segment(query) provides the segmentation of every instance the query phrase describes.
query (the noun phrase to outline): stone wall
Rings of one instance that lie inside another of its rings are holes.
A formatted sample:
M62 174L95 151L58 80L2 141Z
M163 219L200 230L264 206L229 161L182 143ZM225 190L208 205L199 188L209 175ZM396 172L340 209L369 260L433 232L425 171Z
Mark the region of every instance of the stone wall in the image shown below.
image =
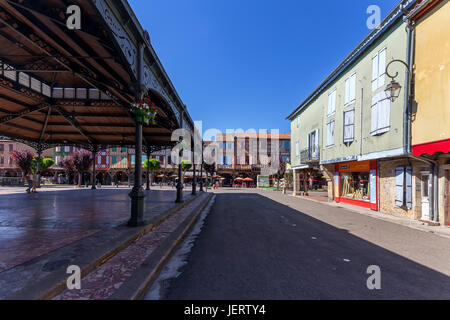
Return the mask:
M379 198L380 212L383 213L399 217L413 219L418 219L420 216L421 209L420 211L421 202L416 200L421 198L417 196L416 180L417 174L416 170L420 167L415 162L408 159L401 159L397 160L385 160L379 161L379 184L380 188L379 193ZM411 166L413 170L412 184L413 188L412 201L412 209L398 207L395 202L396 190L396 167Z

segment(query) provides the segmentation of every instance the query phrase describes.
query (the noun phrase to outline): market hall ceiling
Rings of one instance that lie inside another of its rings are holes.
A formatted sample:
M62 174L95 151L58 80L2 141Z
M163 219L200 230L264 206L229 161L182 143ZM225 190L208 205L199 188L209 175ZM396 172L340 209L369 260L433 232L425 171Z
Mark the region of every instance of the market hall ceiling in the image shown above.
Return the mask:
M129 106L135 99L136 85L139 74L145 87L149 90L149 96L157 106L158 114L155 125L143 126L144 146L172 146L171 133L181 125L192 131L194 126L191 118L152 47L147 32L142 29L127 1L83 0L76 1L54 0L0 0L0 135L27 142L32 145L42 144L47 145L69 144L87 146L134 145L136 123L133 115L129 110ZM67 7L74 3L81 9L81 30L72 30L67 27ZM143 44L143 61L139 63L138 58L139 44Z

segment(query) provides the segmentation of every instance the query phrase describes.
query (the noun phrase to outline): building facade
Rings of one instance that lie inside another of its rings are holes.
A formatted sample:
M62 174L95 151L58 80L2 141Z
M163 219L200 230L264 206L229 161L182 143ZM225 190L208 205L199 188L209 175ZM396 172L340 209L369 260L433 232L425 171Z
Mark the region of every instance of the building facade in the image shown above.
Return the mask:
M218 134L215 141L208 144L211 148L211 143L215 146L216 152L215 156L217 167L217 173L224 178L224 185L231 185L236 177L249 177L256 181L258 175L273 175L277 173L273 161L277 161L277 164L290 162L291 152L291 134L249 133L231 133L229 134Z
M287 117L291 122L292 165L294 172L294 193L299 196L301 181L307 181L313 172L321 172L327 177L329 200L356 205L396 216L423 220L431 223L439 220L433 213L433 203L429 202L432 182L429 172L434 159L425 158L417 151L417 143L433 143L437 141L435 133L442 137L439 143L446 146L445 140L449 122L448 89L448 59L448 28L443 27L449 20L446 10L447 0L437 10L434 25L428 24L428 32L420 30L420 24L415 25L408 13L418 8L420 1L403 1L382 21L380 29L373 30L298 108ZM401 86L401 94L393 96L387 87L393 79ZM420 83L419 67L424 68L422 75L426 74L430 84ZM434 66L435 78L429 78L431 71L426 69L427 62L429 67ZM434 118L439 118L441 129L433 127ZM416 78L410 76L410 68L415 64ZM445 180L446 172L440 171L441 180ZM425 135L419 138L419 127ZM420 105L429 104L419 112ZM440 83L431 90L430 85ZM430 95L439 101L429 100ZM446 205L442 199L440 208ZM416 51L415 62L411 59ZM441 216L440 223L447 220ZM431 45L437 49L429 51ZM441 153L450 151L443 148ZM415 145L413 154L411 144Z
M424 163L416 172L417 186L416 184L417 199L421 218L427 220L431 219L446 225L450 225L450 89L450 1L446 0L440 1L421 1L410 14L414 29L415 42L414 61L414 77L415 89L414 102L412 110L412 140L413 154L418 157L422 157L431 160L430 164Z
M21 178L22 174L20 170L16 166L13 160L12 155L13 152L18 150L19 151L27 150L37 155L36 150L24 144L5 138L0 139L0 185L15 185L21 182L14 178ZM44 151L42 155L43 158L52 158L52 150L50 149Z

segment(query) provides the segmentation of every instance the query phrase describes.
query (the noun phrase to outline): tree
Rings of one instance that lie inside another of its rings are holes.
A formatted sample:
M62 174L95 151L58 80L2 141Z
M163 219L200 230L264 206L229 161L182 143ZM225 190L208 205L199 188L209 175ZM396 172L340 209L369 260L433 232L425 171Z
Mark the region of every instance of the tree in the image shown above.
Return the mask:
M70 180L76 170L74 164L73 157L71 156L66 156L68 157L64 157L64 158L58 165L64 168L68 181L70 184Z
M151 174L151 178L150 179L151 185L153 185L154 177L154 172L157 170L161 169L161 163L159 160L155 159L147 159L144 163L144 164L143 168L149 170Z
M184 180L184 179L186 172L190 170L192 167L192 163L188 160L184 160L181 162L181 166L183 174L183 182Z
M91 152L84 150L80 150L82 151L78 151L73 154L73 161L75 169L78 173L79 178L78 181L78 186L81 187L82 179L83 176L85 172L89 171L92 165L94 160Z
M284 176L285 182L285 188L287 189L291 189L293 184L293 172L289 163L287 163L286 166L286 171Z
M54 160L50 158L41 158L40 168L41 172L43 172L47 170L55 164ZM39 156L35 156L33 159L31 169L34 174L37 171L38 157Z
M14 161L15 165L22 171L23 175L24 176L30 173L31 172L32 164L34 156L33 153L27 150L19 151L20 150L16 150L12 152L11 156Z

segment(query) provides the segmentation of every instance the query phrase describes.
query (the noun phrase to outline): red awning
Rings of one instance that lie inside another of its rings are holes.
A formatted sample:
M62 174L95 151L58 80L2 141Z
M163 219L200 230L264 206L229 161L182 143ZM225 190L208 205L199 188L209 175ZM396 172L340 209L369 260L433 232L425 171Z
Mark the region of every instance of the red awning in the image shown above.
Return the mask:
M439 152L446 153L450 153L450 139L439 141L413 146L413 154L416 156L421 156L425 154L432 155Z

